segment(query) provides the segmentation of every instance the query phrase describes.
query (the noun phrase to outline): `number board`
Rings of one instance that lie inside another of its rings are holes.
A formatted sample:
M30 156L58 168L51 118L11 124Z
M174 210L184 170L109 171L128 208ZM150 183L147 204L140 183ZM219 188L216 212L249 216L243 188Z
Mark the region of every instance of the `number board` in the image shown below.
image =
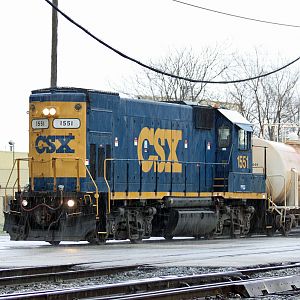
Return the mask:
M47 129L49 126L49 120L47 119L32 119L32 124L31 124L33 129Z
M54 119L53 122L53 127L59 129L65 129L63 128L72 129L76 129L80 127L80 121L79 119L71 118L70 119L64 118L60 118L58 119Z

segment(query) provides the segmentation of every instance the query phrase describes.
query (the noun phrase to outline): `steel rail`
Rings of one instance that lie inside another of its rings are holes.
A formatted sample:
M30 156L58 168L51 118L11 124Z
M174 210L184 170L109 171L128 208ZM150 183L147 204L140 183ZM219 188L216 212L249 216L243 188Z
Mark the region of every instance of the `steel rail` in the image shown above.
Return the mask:
M21 299L33 299L37 300L44 299L50 300L90 298L102 300L107 299L114 300L135 299L189 299L186 297L200 297L222 295L229 296L233 294L237 294L243 297L250 297L270 295L273 293L293 291L297 290L300 291L300 275L292 275L294 276L272 277L253 279L229 280L225 282L216 282L205 284L190 286L184 281L181 282L181 287L163 287L153 284L148 280L142 284L139 281L139 288L136 282L112 284L72 289L49 290L29 292L7 295L1 295L0 299L12 300ZM277 289L273 288L277 285Z
M91 264L75 264L45 267L29 268L8 269L0 270L0 286L8 286L25 284L41 282L69 280L81 278L96 277L98 276L111 275L143 268L148 269L151 267L136 265L122 266L118 267L104 268L90 268ZM75 269L80 268L82 269Z
M247 292L250 296L255 290L257 296L266 293L275 288L268 288L268 286L272 287L273 285L278 286L282 289L277 291L300 289L300 276L288 276L269 278L249 278L249 276L258 273L284 269L300 267L300 262L286 265L278 265L255 268L224 272L185 276L166 276L155 278L118 283L119 284L109 284L87 287L40 291L35 291L18 294L1 295L0 299L58 299L68 299L92 297L99 297L95 299L145 299L150 297L152 299L162 299L168 296L176 297L176 295L185 295L197 293L197 296L202 295L215 295L219 293L224 293L226 294L231 292L245 295ZM91 271L94 276L100 276L95 270L82 270L78 273L74 272L68 279L78 279L82 275L86 276L85 271ZM55 277L56 281L60 277Z

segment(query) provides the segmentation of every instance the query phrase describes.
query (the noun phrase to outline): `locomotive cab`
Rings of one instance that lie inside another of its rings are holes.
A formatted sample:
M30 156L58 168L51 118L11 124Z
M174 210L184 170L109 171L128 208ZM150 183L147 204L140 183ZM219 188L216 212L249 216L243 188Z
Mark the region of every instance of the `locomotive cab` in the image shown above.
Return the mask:
M215 191L240 192L247 193L254 192L263 193L265 190L264 174L253 174L252 165L252 133L253 131L251 123L245 119L242 115L235 111L224 109L218 109L218 112L216 120L216 140L217 144L216 155L216 164L214 182Z

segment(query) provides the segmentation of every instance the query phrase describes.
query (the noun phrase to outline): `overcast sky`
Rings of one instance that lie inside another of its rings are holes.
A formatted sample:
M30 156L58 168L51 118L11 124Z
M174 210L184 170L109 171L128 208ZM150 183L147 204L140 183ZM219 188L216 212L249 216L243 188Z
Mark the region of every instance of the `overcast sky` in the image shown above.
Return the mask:
M237 50L241 53L251 52L255 47L269 54L269 58L276 63L279 57L284 58L288 61L300 56L300 28L282 27L243 20L217 14L190 7L168 0L58 0L61 9L101 39L127 54L147 63L150 59L154 60L171 53L174 49L191 48L196 52L204 47L226 44L227 54ZM32 89L49 87L50 78L51 16L51 7L43 0L1 0L0 7L1 44L0 52L1 102L0 131L0 150L9 150L8 141L14 140L16 151L28 151L28 98ZM108 90L115 86L122 86L123 79L141 71L138 67L113 53L87 36L63 18L59 16L58 77L58 85ZM300 25L299 13L300 7L300 0L254 0L250 1L226 0L186 0L186 2L234 14L276 22Z

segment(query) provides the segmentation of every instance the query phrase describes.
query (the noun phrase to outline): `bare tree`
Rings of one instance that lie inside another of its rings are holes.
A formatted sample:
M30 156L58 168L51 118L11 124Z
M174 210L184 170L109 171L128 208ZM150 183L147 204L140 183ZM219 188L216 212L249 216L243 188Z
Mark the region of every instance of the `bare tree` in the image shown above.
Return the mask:
M137 75L133 81L134 91L132 93L138 96L148 96L154 100L175 101L191 101L200 102L204 99L209 97L209 93L206 83L194 83L166 76L150 71L144 68L142 73ZM191 49L186 49L177 51L173 54L166 57L157 62L150 62L151 65L158 69L178 76L203 80L212 80L222 74L227 67L222 65L219 52L218 53L217 47L213 49L209 48L204 49L200 52L196 56Z
M299 75L297 71L290 68L281 71L269 76L241 83L237 83L229 88L228 95L233 102L237 104L241 113L252 122L258 124L258 133L262 137L267 129L267 137L273 140L281 134L281 124L295 121L294 117L298 110L299 105L299 101L296 96L297 86ZM265 73L269 68L275 69L277 66L269 67L265 69L262 56L256 51L255 59L251 59L247 58L247 64L245 59L237 58L234 60L238 63L237 72L235 75L251 77ZM230 78L234 75L230 73Z

